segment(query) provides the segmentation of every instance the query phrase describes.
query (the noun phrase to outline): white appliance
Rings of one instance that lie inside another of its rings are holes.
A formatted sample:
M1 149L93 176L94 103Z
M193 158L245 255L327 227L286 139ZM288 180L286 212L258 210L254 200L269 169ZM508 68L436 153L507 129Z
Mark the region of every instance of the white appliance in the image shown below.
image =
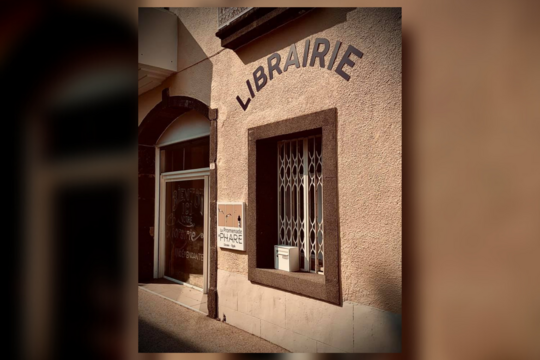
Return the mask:
M299 251L298 247L293 246L279 245L274 245L274 259L275 269L283 270L290 272L299 271Z

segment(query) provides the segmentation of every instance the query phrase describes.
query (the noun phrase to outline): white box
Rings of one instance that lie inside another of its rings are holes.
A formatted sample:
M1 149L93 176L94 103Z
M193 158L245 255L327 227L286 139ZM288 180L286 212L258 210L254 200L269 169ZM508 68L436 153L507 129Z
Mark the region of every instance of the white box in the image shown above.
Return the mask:
M290 272L299 271L299 251L298 247L293 246L279 245L274 245L274 259L275 269L283 270Z

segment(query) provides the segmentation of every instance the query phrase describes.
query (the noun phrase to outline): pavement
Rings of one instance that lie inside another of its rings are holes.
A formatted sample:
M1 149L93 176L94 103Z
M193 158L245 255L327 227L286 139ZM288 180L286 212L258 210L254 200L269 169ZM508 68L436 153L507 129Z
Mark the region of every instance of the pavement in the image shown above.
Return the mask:
M193 311L159 295L139 288L138 297L139 352L144 353L206 352L211 353L283 353L288 351L263 339L227 324L210 318L199 312Z
M140 289L141 288L160 295L182 305L183 306L196 311L204 313L206 315L208 314L207 303L207 295L200 291L169 280L164 278L160 279L154 279L150 281L138 284Z

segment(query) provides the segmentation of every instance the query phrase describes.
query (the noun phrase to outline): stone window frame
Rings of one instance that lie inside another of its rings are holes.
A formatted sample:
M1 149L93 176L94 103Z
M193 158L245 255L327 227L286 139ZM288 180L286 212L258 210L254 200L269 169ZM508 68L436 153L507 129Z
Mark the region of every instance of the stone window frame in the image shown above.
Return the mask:
M340 257L339 218L337 176L337 108L332 108L326 110L299 116L268 124L248 129L248 189L247 236L246 241L248 257L248 278L251 282L302 295L341 306L341 291L339 278L340 270ZM257 267L257 141L316 129L321 129L322 137L323 169L323 180L325 188L323 194L323 211L325 239L325 270L323 275L319 274L300 272L289 272L273 269Z

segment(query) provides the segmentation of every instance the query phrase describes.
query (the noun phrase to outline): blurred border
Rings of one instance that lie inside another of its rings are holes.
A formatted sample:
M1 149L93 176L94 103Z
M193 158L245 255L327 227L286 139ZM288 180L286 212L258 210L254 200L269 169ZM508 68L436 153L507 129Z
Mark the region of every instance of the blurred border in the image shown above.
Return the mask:
M540 85L539 1L450 2L424 1L293 2L297 6L396 6L403 7L403 151L404 245L403 357L435 359L540 359L539 324L540 315L539 268L540 226L539 117L538 96ZM14 274L9 287L15 340L9 342L20 358L60 358L80 354L84 357L124 358L136 356L136 249L129 244L135 233L136 213L130 201L136 197L135 113L137 97L135 87L121 70L135 69L137 5L130 2L83 1L31 2L6 4L0 17L0 71L7 114L2 117L16 146L4 153L15 162L16 221L12 255ZM102 195L120 208L125 226L100 227L93 207L78 206L81 199L88 203ZM254 6L251 2L171 1L139 1L137 6ZM65 219L75 219L72 227L50 218L58 206ZM290 1L258 2L256 6L292 6ZM65 276L62 266L80 265L72 278ZM71 246L70 237L87 231L86 240ZM115 256L106 255L109 243L117 243ZM95 287L73 285L82 278ZM41 280L52 274L57 283Z

